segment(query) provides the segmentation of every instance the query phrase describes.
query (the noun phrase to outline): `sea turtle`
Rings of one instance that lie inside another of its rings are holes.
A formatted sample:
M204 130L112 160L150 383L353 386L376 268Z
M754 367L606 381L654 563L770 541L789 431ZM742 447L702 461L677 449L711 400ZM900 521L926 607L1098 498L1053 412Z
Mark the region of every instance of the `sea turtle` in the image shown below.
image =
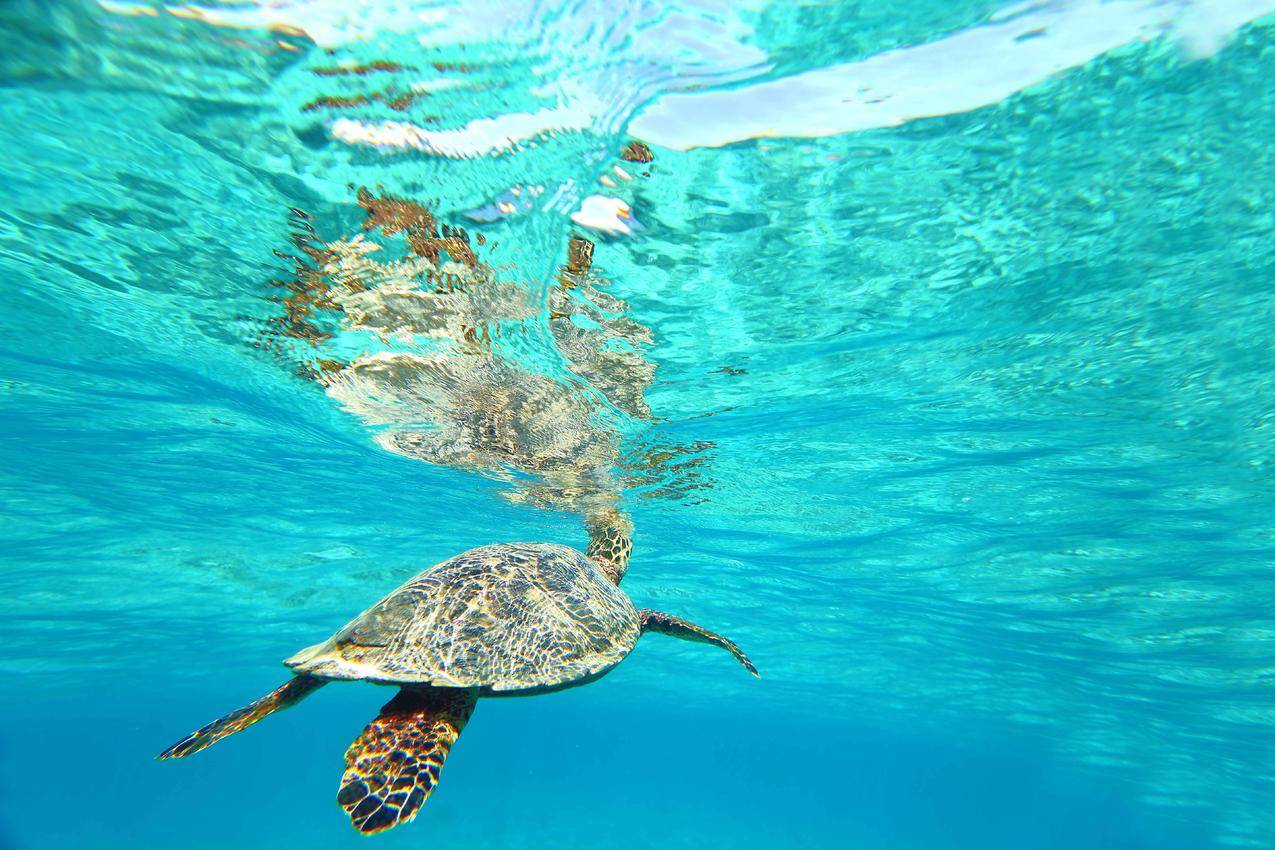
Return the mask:
M629 521L615 512L590 522L590 542L585 553L562 545L543 543L503 543L472 549L425 570L356 617L325 642L301 651L284 661L296 676L269 694L205 726L159 754L161 759L185 757L298 701L330 681L361 680L400 688L346 752L346 766L337 799L361 833L376 833L413 818L438 781L443 763L481 696L530 695L595 681L622 660L645 631L657 632L725 648L754 676L756 667L732 641L673 615L635 607L618 586L627 568L631 546Z

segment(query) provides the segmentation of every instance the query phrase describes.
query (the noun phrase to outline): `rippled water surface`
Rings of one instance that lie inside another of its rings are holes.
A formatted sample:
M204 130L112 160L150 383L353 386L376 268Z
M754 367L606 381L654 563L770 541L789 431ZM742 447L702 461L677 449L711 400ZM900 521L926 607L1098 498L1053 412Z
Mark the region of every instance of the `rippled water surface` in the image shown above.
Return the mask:
M1275 3L1253 0L866 3L358 3L329 0L182 5L64 1L0 6L0 432L0 567L7 604L0 661L0 847L346 847L362 842L334 801L344 750L390 693L368 685L336 687L184 763L152 760L173 739L284 681L279 659L319 640L416 571L472 546L514 539L585 545L582 517L604 505L633 517L635 553L624 587L638 605L674 611L737 639L763 671L757 682L714 649L652 636L602 682L554 695L482 702L419 819L372 840L390 847L1275 848L1275 289ZM440 251L428 285L460 291L436 328L379 318L366 281L409 287L418 252ZM497 442L519 391L543 391L526 453L447 453L419 442L463 420ZM457 242L423 249L375 216L385 198L429 211ZM387 378L368 363L442 357L444 378ZM512 390L493 392L473 362L497 364ZM591 268L573 270L572 237L594 243ZM651 163L621 157L635 138L651 147Z

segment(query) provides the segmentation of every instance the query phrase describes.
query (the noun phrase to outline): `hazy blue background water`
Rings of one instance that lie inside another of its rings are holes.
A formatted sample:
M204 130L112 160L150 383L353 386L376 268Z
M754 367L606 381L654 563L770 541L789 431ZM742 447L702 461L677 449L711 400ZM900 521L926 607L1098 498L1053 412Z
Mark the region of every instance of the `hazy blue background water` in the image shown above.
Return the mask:
M597 265L655 334L654 426L631 429L632 452L667 443L698 444L697 467L631 489L637 549L625 587L638 603L686 615L737 638L764 672L757 683L719 652L651 636L605 681L553 697L482 702L420 819L374 841L390 846L524 847L1187 848L1275 846L1275 571L1274 162L1275 32L1266 18L1194 53L1168 34L1123 46L982 109L815 139L770 138L678 152L656 142L651 176L619 187L643 226L630 236L598 237ZM0 566L6 603L0 664L0 847L349 847L361 842L333 801L344 749L389 693L369 686L335 688L185 763L151 760L171 740L282 682L281 658L326 634L419 568L476 544L515 539L584 543L576 517L507 503L498 482L384 453L354 417L250 341L277 307L266 300L288 247L290 206L336 229L358 220L349 184L375 184L425 199L496 243L491 256L537 287L561 264L571 211L613 161L631 115L686 84L735 87L936 41L987 23L995 3L694 6L676 12L620 3L421 15L426 4L387 3L303 36L69 2L0 8L0 433ZM585 117L517 149L466 159L345 145L313 98L372 84L313 74L328 63L389 56L434 79L433 61L472 65L464 86L437 89L403 117L374 102L347 114L364 121L409 118L441 128L555 104ZM519 182L563 198L482 226L462 218ZM311 3L288 20L332 21L331 4Z

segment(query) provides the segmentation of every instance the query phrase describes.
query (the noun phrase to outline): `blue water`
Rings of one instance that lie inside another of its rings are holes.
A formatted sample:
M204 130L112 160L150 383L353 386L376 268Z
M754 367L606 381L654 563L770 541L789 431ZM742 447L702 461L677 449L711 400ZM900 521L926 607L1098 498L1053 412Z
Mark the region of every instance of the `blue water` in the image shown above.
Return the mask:
M412 847L1181 848L1275 847L1275 246L1275 22L1264 2L1064 2L1006 11L989 2L875 4L643 4L215 3L189 8L65 1L0 7L0 573L7 602L0 648L0 848ZM593 404L587 427L614 440L614 492L637 529L626 589L638 605L675 611L735 638L763 672L758 682L714 649L651 635L605 680L547 697L482 701L418 820L373 839L359 838L334 800L345 748L391 692L343 684L181 763L152 760L165 745L285 680L279 660L325 636L416 571L472 546L510 539L585 545L578 504L535 498L531 473L424 461L382 448L393 427L299 374L322 359L430 349L439 340L358 334L328 315L321 346L276 331L297 250L295 210L327 242L363 234L357 186L415 199L469 233L474 251L536 309L499 327L492 350ZM627 348L656 367L640 416L569 366L553 341L548 306L573 233L597 242L592 273L651 341ZM629 218L572 220L592 194L625 202ZM648 166L618 158L639 129L656 156ZM989 73L943 51L976 38Z

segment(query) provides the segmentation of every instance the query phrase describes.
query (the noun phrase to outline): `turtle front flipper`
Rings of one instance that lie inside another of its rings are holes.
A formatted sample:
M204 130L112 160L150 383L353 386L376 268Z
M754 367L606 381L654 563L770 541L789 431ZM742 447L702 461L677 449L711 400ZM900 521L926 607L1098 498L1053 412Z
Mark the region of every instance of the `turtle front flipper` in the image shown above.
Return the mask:
M669 614L648 609L643 609L638 612L640 619L642 632L657 632L690 641L711 644L727 650L753 675L760 678L759 672L743 651L732 641L722 636L681 618Z
M477 697L476 690L455 688L403 687L347 750L345 771L337 800L349 815L355 828L365 834L380 832L412 819L438 782L443 763L473 711Z
M298 675L267 695L204 726L162 752L157 758L164 759L185 757L201 750L229 735L241 731L274 712L293 705L326 683L324 679L307 675Z

